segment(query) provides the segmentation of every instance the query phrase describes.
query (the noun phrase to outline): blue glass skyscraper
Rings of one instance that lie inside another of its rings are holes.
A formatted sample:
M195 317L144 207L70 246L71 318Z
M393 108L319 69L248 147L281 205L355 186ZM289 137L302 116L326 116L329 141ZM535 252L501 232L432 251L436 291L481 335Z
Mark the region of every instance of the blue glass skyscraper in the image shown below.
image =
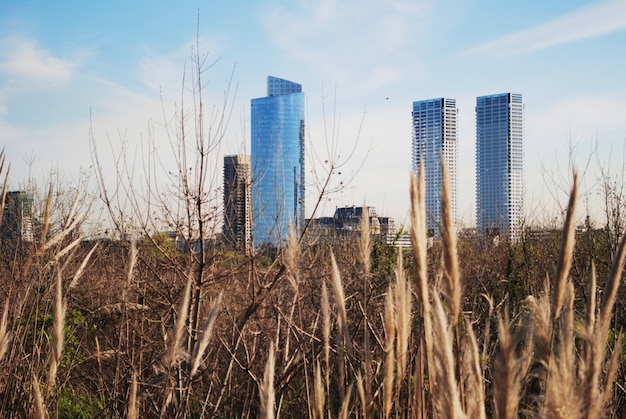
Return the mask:
M251 100L251 134L253 239L255 247L268 243L281 247L287 239L289 223L293 223L298 230L304 221L304 95L301 84L269 76L267 82L267 96Z
M478 97L476 108L476 181L477 227L481 233L507 235L513 240L519 235L523 216L523 183L524 179L523 162L523 118L524 108L521 94L505 93Z
M428 235L439 237L439 226L441 222L441 191L443 179L441 161L442 156L448 171L448 177L451 195L451 201L454 219L456 220L457 198L457 116L456 100L452 99L438 98L413 102L413 110L412 115L413 123L412 160L413 171L417 174L422 163L425 171L425 180L426 192L425 199Z

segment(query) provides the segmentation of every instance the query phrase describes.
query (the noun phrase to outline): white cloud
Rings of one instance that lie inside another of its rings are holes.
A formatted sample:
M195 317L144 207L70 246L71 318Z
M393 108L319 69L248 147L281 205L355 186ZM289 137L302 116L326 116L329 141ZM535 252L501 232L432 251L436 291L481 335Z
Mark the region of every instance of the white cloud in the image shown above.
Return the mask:
M264 25L269 36L284 54L301 62L311 69L312 73L323 80L335 82L345 85L352 84L360 90L372 88L370 76L376 72L371 69L388 67L397 54L417 54L415 50L403 51L412 43L416 36L427 24L430 0L413 3L402 1L387 2L335 1L328 0L319 4L310 2L302 4L297 8L288 9L283 7L272 9L264 19ZM383 71L384 78L373 84L375 88L398 78L387 78L389 72Z
M139 81L149 88L151 93L167 102L179 101L183 82L185 86L185 90L191 92L192 84L196 83L193 57L196 53L196 47L199 51L199 61L204 71L210 68L209 72L202 75L205 83L216 78L228 80L232 70L231 64L221 62L219 56L219 43L213 40L201 39L193 39L171 51L163 52L151 49L146 50L137 65L137 73ZM205 89L203 93L206 97L212 93L211 89Z
M582 141L622 141L626 136L626 126L624 122L624 116L626 112L626 92L622 90L601 95L570 97L554 102L546 109L538 109L536 113L527 115L526 124L529 130L528 135L529 140L536 138L542 138L540 144L544 147L552 142L558 146L562 146L562 141L566 139L575 143ZM617 136L614 138L602 138L606 136Z
M0 40L0 72L4 73L14 80L19 80L44 84L50 84L55 85L67 83L72 77L77 63L66 59L61 58L46 50L38 46L37 43L31 40L19 37L8 37Z
M183 75L184 67L181 63L184 62L179 59L173 59L172 57L160 55L152 51L148 51L145 57L139 62L138 69L139 77L142 83L143 83L154 92L159 92L162 86L168 86L172 81L176 81L176 86L180 85L181 79Z
M543 210L551 208L553 212L563 207L571 181L572 170L577 170L581 184L580 193L585 196L584 209L598 216L598 196L595 190L597 177L600 172L600 168L618 164L621 168L624 143L626 139L626 125L623 118L626 113L626 91L622 90L609 93L596 95L587 95L565 98L526 115L526 126L525 141L527 198L538 208Z
M599 36L609 33L624 30L626 26L626 2L622 0L609 0L592 4L578 9L547 22L541 24L474 47L464 52L463 55L471 55L497 51L511 53L524 53L548 48L556 45Z

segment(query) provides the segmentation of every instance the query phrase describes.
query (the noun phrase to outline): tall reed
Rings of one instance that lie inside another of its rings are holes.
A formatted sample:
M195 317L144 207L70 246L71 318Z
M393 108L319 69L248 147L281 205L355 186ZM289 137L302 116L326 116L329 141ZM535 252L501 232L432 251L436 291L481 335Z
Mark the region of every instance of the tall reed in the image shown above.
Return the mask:
M411 250L392 249L371 230L364 210L359 232L348 239L335 237L307 248L292 231L286 248L277 250L279 256L207 254L216 264L205 264L198 284L198 263L188 254L174 250L165 260L148 251L142 240L117 243L117 253L105 248L107 242L87 243L73 236L81 206L73 202L62 221L56 222L54 192L47 195L40 229L47 235L22 253L14 251L0 263L4 300L0 323L0 416L57 417L68 405L89 400L102 417L315 417L415 417L480 418L549 417L592 418L621 415L625 398L616 383L623 381L621 337L615 315L626 254L626 240L622 241L604 280L598 279L595 264L591 264L589 278L582 278L577 253L576 209L577 181L574 177L558 254L541 290L519 303L505 292L493 297L483 294L492 287L509 291L514 285L508 276L487 277L497 270L490 265L480 284L467 274L477 261L464 259L463 246L474 245L456 234L445 168L441 202L443 215L440 228L429 248L425 202L424 169L411 178ZM488 256L519 245L504 240L479 244ZM586 279L586 299L576 285ZM0 152L0 175L6 166Z

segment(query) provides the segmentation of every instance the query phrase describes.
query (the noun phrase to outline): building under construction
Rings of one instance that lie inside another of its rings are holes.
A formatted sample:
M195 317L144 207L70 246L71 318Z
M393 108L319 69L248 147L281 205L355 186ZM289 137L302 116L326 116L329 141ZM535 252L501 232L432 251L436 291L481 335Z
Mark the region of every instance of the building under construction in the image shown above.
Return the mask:
M6 194L4 206L4 210L2 216L2 224L0 229L2 238L15 240L30 241L34 240L32 219L33 197L32 193L21 191L11 191Z

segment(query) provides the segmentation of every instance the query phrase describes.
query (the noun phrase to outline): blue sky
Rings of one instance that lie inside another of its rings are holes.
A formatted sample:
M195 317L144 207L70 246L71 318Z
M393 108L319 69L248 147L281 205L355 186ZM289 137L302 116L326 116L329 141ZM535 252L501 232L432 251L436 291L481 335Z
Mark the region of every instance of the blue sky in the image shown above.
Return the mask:
M565 199L570 156L582 170L591 154L591 165L582 182L586 207L598 207L599 197L594 188L600 163L621 174L626 133L626 0L568 0L509 2L491 0L435 1L304 0L214 1L53 2L4 0L0 6L0 136L12 166L11 187L22 187L30 175L43 180L51 172L62 172L70 182L91 166L89 128L105 161L122 137L131 146L149 138L167 151L167 138L162 128L163 114L170 115L180 100L183 70L189 71L189 56L198 35L201 50L217 61L205 74L205 104L220 107L231 74L233 83L232 118L219 155L249 151L249 99L264 96L268 74L301 83L307 96L307 168L320 175L329 152L345 163L333 182L340 189L327 199L321 215L331 215L336 206L367 203L402 223L408 220L412 101L440 97L456 98L459 111L459 218L466 225L474 223L475 97L511 91L523 94L525 105L526 210L531 221L554 216ZM308 217L319 186L313 172L308 171Z

